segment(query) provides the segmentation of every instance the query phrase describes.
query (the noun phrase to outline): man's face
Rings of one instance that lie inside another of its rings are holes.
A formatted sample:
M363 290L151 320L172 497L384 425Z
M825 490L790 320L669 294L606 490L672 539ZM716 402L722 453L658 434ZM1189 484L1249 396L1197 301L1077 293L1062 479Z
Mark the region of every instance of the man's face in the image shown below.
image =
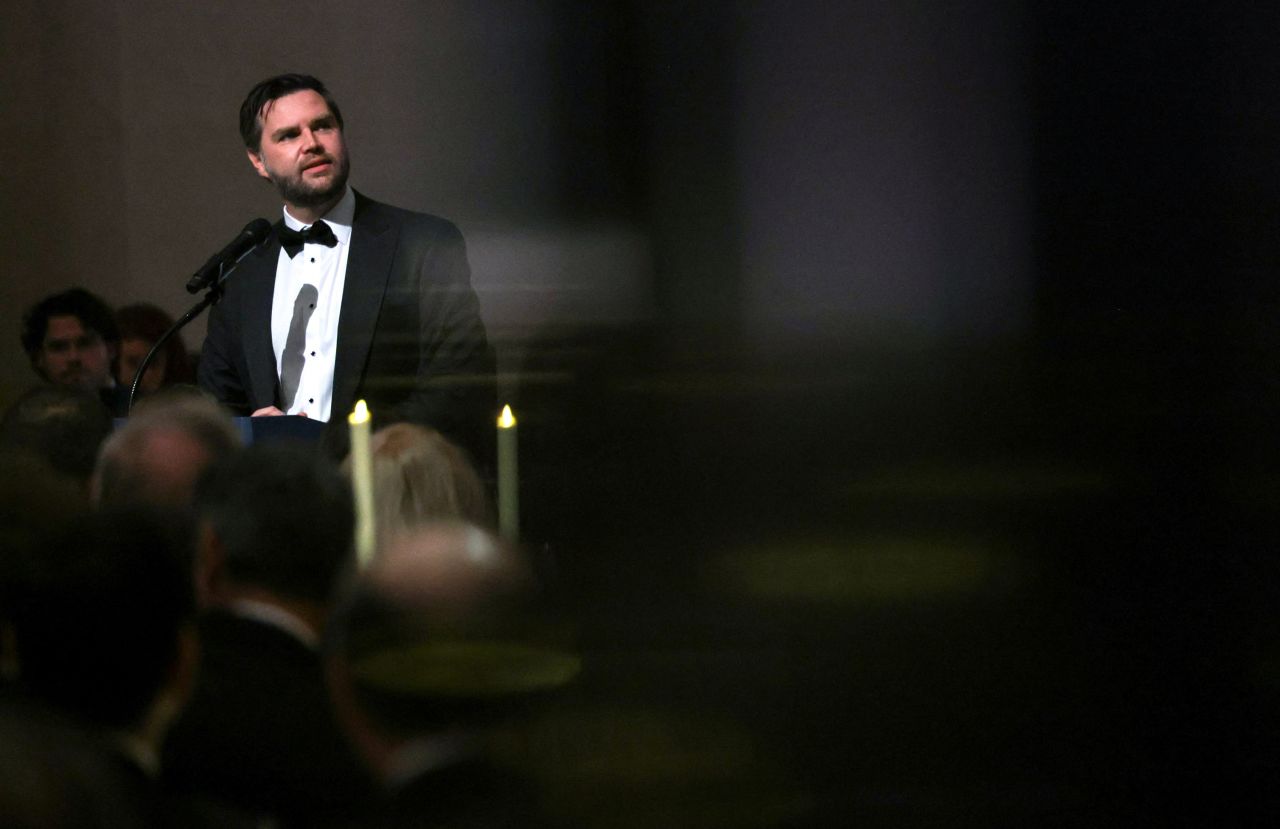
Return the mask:
M84 327L78 317L66 315L50 317L42 345L35 359L36 366L52 384L91 390L95 390L110 386L112 353L109 346L96 331Z
M341 128L321 95L312 90L302 90L268 102L260 116L263 129L258 152L248 151L249 159L259 174L276 185L285 203L305 210L329 205L342 197L348 176L349 163Z

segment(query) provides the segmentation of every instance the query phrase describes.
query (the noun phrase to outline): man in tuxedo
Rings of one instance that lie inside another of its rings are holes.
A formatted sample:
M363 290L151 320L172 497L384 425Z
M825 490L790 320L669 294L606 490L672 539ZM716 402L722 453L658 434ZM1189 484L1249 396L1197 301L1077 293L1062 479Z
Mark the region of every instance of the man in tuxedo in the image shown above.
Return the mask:
M349 162L340 110L324 85L312 76L289 74L265 80L251 90L241 107L240 128L250 162L258 175L277 186L284 203L283 217L265 243L243 259L211 316L199 368L199 383L239 414L256 416L292 414L339 424L358 399L366 399L378 426L404 420L432 426L472 451L483 450L494 403L493 361L470 277L463 238L451 221L374 202L348 187ZM332 447L341 450L346 429L329 429Z

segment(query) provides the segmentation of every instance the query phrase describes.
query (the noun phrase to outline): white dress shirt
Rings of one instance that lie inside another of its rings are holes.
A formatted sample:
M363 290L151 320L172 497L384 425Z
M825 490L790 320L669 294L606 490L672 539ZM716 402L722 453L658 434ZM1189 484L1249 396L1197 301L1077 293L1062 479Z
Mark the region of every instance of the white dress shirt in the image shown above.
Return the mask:
M343 197L322 219L332 230L338 242L333 248L308 242L297 255L290 257L282 248L278 259L271 318L272 340L278 378L280 374L282 357L293 315L295 299L304 285L313 285L318 293L316 306L307 324L303 367L296 396L285 414L304 414L313 419L327 422L331 416L334 371L338 330L351 238L355 204L354 192L348 187ZM284 223L293 230L302 230L310 226L298 221L285 209L283 213Z

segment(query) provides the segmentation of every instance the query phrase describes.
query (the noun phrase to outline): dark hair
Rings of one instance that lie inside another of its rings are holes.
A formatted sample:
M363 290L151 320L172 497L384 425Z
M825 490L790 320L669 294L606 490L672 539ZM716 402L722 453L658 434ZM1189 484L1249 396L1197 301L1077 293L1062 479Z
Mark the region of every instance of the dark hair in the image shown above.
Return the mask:
M353 499L349 485L332 462L317 455L313 448L286 444L256 444L214 468L197 492L197 512L209 521L224 550L227 575L234 581L268 589L281 596L328 603L337 579L351 555L354 524Z
M98 394L75 388L44 385L32 389L19 398L5 413L0 423L0 445L24 450L48 464L54 471L74 479L82 485L87 483L93 470L101 443L111 434L113 426L111 415Z
M75 316L85 328L94 330L104 341L113 346L118 345L119 337L114 316L110 308L101 298L83 288L75 287L63 292L49 296L41 300L24 314L21 335L22 345L33 365L43 345L50 318L57 316Z
M180 385L155 394L103 442L94 471L97 503L102 506L121 506L135 504L167 505L171 507L190 507L198 481L216 461L239 452L243 444L240 433L228 414L214 401L199 393L189 393ZM186 445L197 447L199 451L189 456L172 457L150 450L156 438L180 436Z
M138 724L164 686L179 654L178 641L182 628L193 620L195 609L190 525L175 518L142 511L88 513L50 543L33 562L27 589L16 602L13 624L21 681L36 697L98 725L130 729Z
M276 76L260 82L248 93L240 108L240 133L246 147L256 153L260 148L262 129L261 117L264 109L270 102L293 93L309 89L321 95L335 118L340 129L345 125L338 106L325 86L319 79L309 75L290 73Z
M136 303L118 308L115 315L120 340L137 339L151 347L175 322L164 310L150 303ZM165 370L161 386L166 386L178 383L191 383L194 379L190 356L180 334L174 334L166 343L163 353L166 359ZM123 379L126 385L132 382L133 377Z

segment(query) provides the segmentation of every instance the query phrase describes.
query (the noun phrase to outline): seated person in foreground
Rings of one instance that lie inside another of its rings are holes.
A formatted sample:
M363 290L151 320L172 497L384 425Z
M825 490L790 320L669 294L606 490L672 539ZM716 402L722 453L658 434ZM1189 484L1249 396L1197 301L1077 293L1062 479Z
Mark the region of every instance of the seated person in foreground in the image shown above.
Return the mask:
M229 457L241 449L242 440L229 415L216 403L196 390L186 394L176 387L159 393L138 406L134 414L104 442L91 481L91 498L96 505L145 504L160 507L190 509L196 484L210 464Z
M57 736L68 746L67 767L47 769L55 777L44 780L56 790L80 790L86 798L107 797L99 806L111 809L103 825L126 827L236 825L229 817L187 810L194 801L169 797L158 782L158 751L165 734L190 694L198 658L194 624L195 609L186 532L169 516L161 518L145 511L88 513L46 544L30 562L18 595L12 597L12 639L16 646L17 696L6 701L6 711ZM101 768L83 779L84 767L70 765L84 751L101 758ZM78 817L63 825L94 825ZM87 804L67 804L78 810Z
M483 482L465 452L433 429L415 424L399 423L377 430L370 439L375 500L375 516L378 537L384 542L400 532L428 521L446 518L458 518L489 529L493 529L493 511ZM343 470L349 475L351 471L351 460L349 456L343 463Z
M201 488L197 503L205 545L201 591L210 606L199 621L204 661L193 699L172 732L164 753L165 776L177 789L203 792L286 826L322 826L345 822L371 792L371 782L332 720L317 646L329 615L329 600L340 570L350 564L353 520L351 491L333 464L298 446L258 444L216 468Z
M111 415L96 393L70 387L47 385L32 389L23 395L6 411L0 424L0 447L27 454L43 463L53 472L71 481L82 491L87 502L91 476L101 444L110 434L113 426Z
M88 502L81 486L54 472L34 455L2 447L0 451L0 463L7 473L0 476L0 688L10 683L17 677L17 662L12 633L12 615L19 602L27 600L32 588L33 568L41 561L48 540L88 511Z
M497 748L527 716L529 704L568 681L578 671L578 658L554 646L529 566L517 550L479 528L457 521L421 525L395 537L349 585L325 640L331 694L340 721L382 786L382 800L357 826L384 827L527 827L543 825L535 784Z

